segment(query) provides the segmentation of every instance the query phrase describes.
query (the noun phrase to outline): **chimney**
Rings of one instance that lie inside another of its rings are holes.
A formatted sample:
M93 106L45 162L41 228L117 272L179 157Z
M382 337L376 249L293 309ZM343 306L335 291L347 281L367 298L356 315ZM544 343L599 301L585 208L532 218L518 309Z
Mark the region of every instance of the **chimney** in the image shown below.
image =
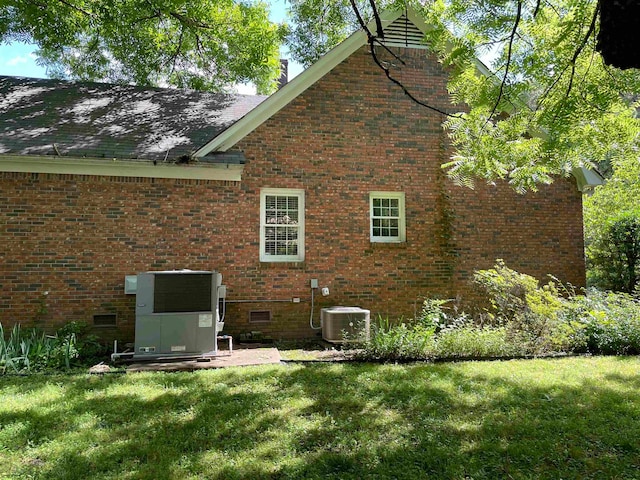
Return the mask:
M278 81L278 90L285 86L288 82L288 60L286 59L280 59L280 65L281 73L280 77Z

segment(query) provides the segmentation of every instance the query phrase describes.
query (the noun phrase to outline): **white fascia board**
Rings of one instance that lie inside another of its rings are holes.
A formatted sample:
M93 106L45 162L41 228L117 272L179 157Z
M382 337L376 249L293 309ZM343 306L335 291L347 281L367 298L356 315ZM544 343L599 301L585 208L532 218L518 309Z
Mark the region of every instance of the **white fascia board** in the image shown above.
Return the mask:
M40 173L84 175L182 179L216 180L225 181L240 181L244 165L236 164L194 164L180 165L159 163L155 165L151 162L130 161L115 159L96 159L65 157L0 155L0 171L7 172Z
M361 28L339 44L283 87L273 94L230 127L194 153L194 157L201 157L215 151L226 151L278 112L314 84L339 64L368 42L368 37ZM383 27L394 21L402 15L404 11L391 11L382 13L381 17ZM370 22L367 27L373 32L376 26L374 22Z
M595 170L584 167L577 167L572 170L572 174L576 180L578 189L581 192L588 192L597 186L604 184L604 178Z

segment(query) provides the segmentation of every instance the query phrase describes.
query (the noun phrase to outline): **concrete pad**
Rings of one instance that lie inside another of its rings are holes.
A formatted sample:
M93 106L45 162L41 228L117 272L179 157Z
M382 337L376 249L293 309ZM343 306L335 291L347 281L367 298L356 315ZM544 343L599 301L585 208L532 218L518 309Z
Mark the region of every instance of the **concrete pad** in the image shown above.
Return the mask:
M240 366L260 365L269 364L276 364L280 363L281 359L279 352L276 348L252 348L250 349L235 349L230 353L227 351L220 351L217 356L205 357L210 361L200 361L192 359L187 360L165 361L141 362L133 363L126 368L127 372L156 371L192 371L196 370Z

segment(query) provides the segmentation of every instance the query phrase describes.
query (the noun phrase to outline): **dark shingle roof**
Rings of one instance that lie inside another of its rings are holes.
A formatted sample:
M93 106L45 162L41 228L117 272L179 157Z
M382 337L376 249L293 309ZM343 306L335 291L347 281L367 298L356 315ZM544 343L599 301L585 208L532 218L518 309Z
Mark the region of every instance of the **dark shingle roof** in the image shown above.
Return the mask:
M211 93L169 89L139 87L96 83L10 77L0 76L0 154L33 155L55 155L80 157L130 159L170 161L191 153L241 118L266 98L262 96Z

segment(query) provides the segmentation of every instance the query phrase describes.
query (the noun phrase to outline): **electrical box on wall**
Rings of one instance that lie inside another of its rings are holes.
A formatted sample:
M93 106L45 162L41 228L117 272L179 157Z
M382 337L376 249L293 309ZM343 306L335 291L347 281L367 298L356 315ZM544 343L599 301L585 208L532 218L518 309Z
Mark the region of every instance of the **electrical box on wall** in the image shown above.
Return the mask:
M136 294L137 290L137 275L126 275L125 277L124 288L125 294Z

